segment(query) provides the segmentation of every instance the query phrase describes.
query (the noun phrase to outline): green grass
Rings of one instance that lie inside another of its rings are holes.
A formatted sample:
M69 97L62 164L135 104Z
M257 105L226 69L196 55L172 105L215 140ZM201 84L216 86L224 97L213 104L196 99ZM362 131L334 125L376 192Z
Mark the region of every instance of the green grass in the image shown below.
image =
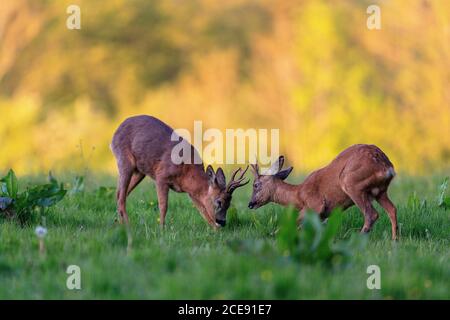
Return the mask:
M215 232L208 227L185 194L170 193L166 230L159 229L156 194L152 183L147 178L129 198L128 205L133 241L131 251L127 253L127 236L124 228L113 222L116 216L114 196L98 197L93 190L100 185L115 186L115 177L92 178L88 181L86 193L69 196L46 213L44 222L49 231L45 239L46 253L41 255L38 249L38 240L33 231L37 224L43 224L40 220L22 228L12 220L0 219L0 299L269 299L450 299L449 236L449 212L437 206L437 189L443 177L411 178L398 176L394 181L389 194L399 209L400 242L390 241L390 224L386 214L382 213L369 237L365 250L356 252L347 267L329 268L323 265L299 263L271 251L260 254L233 250L229 244L230 239L263 239L274 244L277 225L284 208L276 205L269 205L255 211L247 209L250 187L239 189L232 200L238 212L221 231ZM358 208L351 208L345 212L338 239L347 238L362 226L363 220ZM378 264L381 269L381 290L369 290L366 285L368 265ZM66 268L73 264L81 266L81 290L68 290ZM427 200L425 206L408 206L408 198L414 191L420 200ZM32 177L28 181L43 181L43 177Z

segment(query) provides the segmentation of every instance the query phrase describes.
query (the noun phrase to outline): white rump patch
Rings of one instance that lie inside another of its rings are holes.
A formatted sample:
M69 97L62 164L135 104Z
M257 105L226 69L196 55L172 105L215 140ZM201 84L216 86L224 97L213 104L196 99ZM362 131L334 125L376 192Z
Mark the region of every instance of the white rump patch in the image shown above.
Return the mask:
M372 195L374 196L378 196L378 195L380 191L380 189L378 188L373 188L371 191Z

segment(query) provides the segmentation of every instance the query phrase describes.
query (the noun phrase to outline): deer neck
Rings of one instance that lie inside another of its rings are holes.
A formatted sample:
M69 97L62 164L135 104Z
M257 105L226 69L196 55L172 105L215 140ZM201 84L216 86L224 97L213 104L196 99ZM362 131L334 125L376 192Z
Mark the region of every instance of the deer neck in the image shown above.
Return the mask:
M182 179L182 190L187 193L188 193L190 197L198 201L203 202L203 199L207 197L209 188L209 184L207 175L204 171L200 166L195 165L187 167Z
M301 208L301 201L299 197L298 190L299 186L290 184L283 181L276 181L275 191L272 196L272 201L281 205L285 206L289 206L291 205L299 209Z
M188 194L196 207L210 224L214 226L215 222L213 213L209 212L207 208L211 206L208 205L209 197L209 180L207 175L204 171L202 166L190 166L186 171L184 175L183 180L182 190Z

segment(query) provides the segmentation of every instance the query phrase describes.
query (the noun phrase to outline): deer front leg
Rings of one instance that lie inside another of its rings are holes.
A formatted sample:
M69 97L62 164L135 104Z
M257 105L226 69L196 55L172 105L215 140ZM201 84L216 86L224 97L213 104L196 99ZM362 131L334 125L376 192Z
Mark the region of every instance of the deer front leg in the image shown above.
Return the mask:
M312 203L302 203L298 206L296 207L299 211L299 215L297 219L297 224L300 228L300 224L301 224L308 209L311 210L316 213L319 214L320 217L323 221L324 212L326 212L326 202L324 197L323 200L319 202L320 201L316 201Z
M215 218L210 217L206 209L201 202L193 198L191 198L194 204L208 224L216 230L218 227L214 219Z
M296 223L297 221L297 226L300 227L304 218L306 211L307 211L305 207L303 207L299 212L299 213Z
M158 205L160 213L160 227L164 229L165 223L165 219L167 211L168 196L169 188L167 184L162 182L156 182L157 195L158 199Z

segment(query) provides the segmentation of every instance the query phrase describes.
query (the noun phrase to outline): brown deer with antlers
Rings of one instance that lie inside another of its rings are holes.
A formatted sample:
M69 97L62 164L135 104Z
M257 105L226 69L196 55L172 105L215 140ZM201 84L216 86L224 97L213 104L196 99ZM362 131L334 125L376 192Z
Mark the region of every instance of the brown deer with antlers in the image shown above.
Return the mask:
M126 198L147 175L155 181L160 215L160 225L164 226L168 203L168 197L169 189L179 192L187 193L206 221L214 228L225 226L227 209L230 205L233 191L249 182L243 182L248 166L244 171L240 168L233 173L231 181L227 185L223 170L219 167L215 173L211 165L205 170L202 162L198 163L194 161L198 154L194 147L178 135L174 142L174 130L160 120L150 116L141 115L126 119L117 129L112 139L111 148L116 158L119 174L117 194L117 202L120 221L128 222L128 217L126 209ZM187 161L179 163L173 161L172 154L175 146L180 143L186 144L191 151ZM237 174L241 174L236 180Z
M340 207L344 210L356 204L364 216L364 225L361 232L369 232L379 215L372 204L373 199L377 201L386 211L390 219L392 230L392 239L397 239L397 211L395 206L389 198L387 192L390 183L395 174L392 164L386 155L377 146L360 144L351 146L342 152L328 165L312 173L300 185L294 185L284 182L292 170L292 166L282 171L284 156L280 157L265 174L260 174L258 164L252 165L252 170L255 177L252 197L249 203L249 208L258 208L270 202L274 202L283 205L291 205L300 211L299 223L304 215L306 210L310 209L319 214L322 219L326 219L334 208Z

